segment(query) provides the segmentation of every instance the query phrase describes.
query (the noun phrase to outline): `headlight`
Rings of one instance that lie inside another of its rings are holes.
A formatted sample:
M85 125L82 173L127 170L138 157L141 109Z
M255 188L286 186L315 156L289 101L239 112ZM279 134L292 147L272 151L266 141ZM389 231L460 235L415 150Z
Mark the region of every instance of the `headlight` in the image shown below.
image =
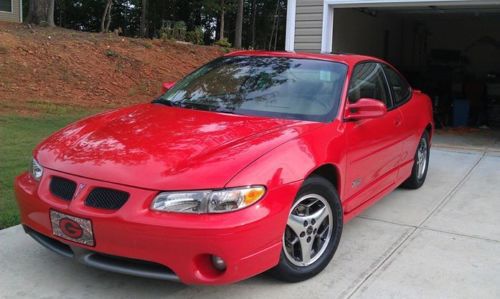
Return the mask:
M252 186L248 187L236 188L218 190L186 191L178 192L163 192L156 196L151 205L151 209L156 211L167 212L194 213L223 213L238 210L249 206L255 203L263 197L265 193L265 187L261 186Z
M33 158L30 164L29 171L32 178L37 181L41 181L40 180L43 174L43 167Z

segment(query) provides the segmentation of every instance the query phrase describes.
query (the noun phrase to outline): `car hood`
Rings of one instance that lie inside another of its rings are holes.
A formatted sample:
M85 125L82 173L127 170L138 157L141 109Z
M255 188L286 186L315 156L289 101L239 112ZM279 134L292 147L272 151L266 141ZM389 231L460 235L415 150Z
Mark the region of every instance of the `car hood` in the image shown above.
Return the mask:
M93 179L154 190L173 190L215 188L221 188L237 173L264 154L283 143L300 135L306 131L322 125L321 123L227 114L170 107L159 104L142 104L86 118L70 125L54 134L39 145L35 151L35 156L42 166L58 171Z

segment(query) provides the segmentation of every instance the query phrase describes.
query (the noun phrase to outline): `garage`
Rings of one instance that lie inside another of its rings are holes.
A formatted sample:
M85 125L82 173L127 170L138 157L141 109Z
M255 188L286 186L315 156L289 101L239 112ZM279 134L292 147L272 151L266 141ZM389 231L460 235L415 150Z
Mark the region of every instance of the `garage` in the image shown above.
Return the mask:
M296 2L292 0L289 4L287 28L287 50L331 53L354 53L374 56L387 60L400 70L408 79L413 87L422 90L431 96L435 109L436 127L457 127L496 128L500 127L500 1L423 1L419 0L407 1L399 1L309 0Z

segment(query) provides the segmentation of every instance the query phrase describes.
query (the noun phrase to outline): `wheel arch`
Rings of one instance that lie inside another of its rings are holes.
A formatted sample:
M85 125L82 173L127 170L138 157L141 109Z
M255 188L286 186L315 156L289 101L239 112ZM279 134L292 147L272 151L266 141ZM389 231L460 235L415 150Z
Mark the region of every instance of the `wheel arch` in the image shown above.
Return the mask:
M336 189L339 196L340 198L341 190L341 177L340 172L337 166L334 165L329 163L327 163L318 167L311 172L307 177L310 177L314 175L320 176L328 180L335 188Z

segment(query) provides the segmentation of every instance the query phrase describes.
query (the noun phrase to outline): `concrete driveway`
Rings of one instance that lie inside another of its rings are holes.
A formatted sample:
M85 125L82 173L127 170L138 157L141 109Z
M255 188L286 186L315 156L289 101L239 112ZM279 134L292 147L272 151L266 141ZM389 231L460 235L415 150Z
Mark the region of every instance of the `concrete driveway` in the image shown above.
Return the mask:
M500 298L500 153L495 153L434 149L431 154L431 164L426 184L418 191L397 190L346 225L339 248L332 262L320 275L308 281L295 284L285 284L263 275L233 285L218 287L191 286L119 275L88 268L48 251L24 234L19 226L0 231L0 298L95 298L146 298L155 297L178 298L348 298Z

